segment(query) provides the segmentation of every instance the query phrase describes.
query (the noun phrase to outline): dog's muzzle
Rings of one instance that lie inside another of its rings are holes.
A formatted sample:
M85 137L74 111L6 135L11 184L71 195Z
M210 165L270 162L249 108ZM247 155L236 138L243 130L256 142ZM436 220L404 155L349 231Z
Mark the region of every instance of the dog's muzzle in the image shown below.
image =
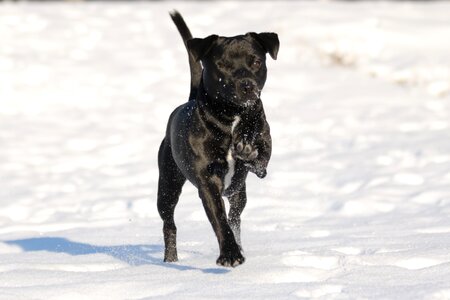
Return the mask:
M260 96L260 90L257 86L256 82L250 79L243 79L238 82L238 86L237 87L243 101L246 106L250 105L258 100Z

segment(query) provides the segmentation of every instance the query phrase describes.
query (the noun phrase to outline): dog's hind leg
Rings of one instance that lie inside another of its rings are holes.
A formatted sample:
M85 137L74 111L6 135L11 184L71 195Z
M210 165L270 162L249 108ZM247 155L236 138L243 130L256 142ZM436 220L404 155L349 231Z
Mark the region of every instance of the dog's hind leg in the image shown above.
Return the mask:
M159 213L164 223L163 228L165 248L164 261L167 262L173 262L178 261L176 242L176 231L177 231L174 220L174 211L186 179L180 171L172 157L170 144L164 139L160 147L158 156L159 174L157 205Z
M228 222L234 235L236 241L240 247L242 252L242 247L240 231L241 219L240 217L244 209L247 202L246 189L245 182L240 190L235 193L228 198L230 204L230 208L228 218Z

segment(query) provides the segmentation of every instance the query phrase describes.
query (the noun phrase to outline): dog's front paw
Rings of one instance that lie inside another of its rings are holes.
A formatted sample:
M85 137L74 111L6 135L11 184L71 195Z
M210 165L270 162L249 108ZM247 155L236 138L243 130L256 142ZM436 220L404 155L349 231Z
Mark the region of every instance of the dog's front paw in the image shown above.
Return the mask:
M236 267L244 263L245 261L245 257L239 252L237 252L237 253L225 255L220 255L216 262L217 265L225 267Z
M255 160L258 156L258 150L250 143L245 142L247 141L242 140L240 141L234 145L234 149L233 153L235 158L240 159L244 161L251 161Z

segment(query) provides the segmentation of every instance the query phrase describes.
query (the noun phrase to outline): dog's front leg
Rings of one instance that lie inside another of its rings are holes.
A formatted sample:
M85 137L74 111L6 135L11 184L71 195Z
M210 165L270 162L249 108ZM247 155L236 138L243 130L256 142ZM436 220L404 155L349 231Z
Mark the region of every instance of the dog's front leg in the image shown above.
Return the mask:
M227 221L224 202L222 198L220 189L221 183L220 177L214 175L209 177L208 181L199 188L199 195L202 200L207 216L212 226L217 237L220 249L220 255L216 262L219 265L227 267L235 267L245 262L245 258L242 255L233 233Z
M242 160L249 171L255 174L260 178L264 178L268 174L266 170L271 156L271 138L269 128L267 122L264 123L268 126L264 126L261 132L253 132L249 134L236 134L234 138L235 144L233 147L233 154L236 159Z
M260 178L264 178L268 174L266 170L270 159L272 143L270 133L270 128L265 116L262 104L260 106L256 107L247 114L242 115L242 119L236 126L232 134L232 146L234 158L242 160L249 171L255 174Z
M271 156L272 148L272 143L269 126L267 122L264 117L262 129L255 139L255 146L258 151L258 156L255 160L252 165L253 169L250 167L250 171L256 174L260 178L264 178L267 173L267 167Z

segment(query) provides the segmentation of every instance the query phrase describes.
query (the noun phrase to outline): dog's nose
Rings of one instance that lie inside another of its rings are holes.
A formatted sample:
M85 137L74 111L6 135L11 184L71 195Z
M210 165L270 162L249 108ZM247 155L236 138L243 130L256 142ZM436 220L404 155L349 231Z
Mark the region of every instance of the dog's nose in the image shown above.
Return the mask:
M246 94L250 94L254 92L255 90L256 85L252 81L243 79L245 80L241 80L240 85L240 86L242 93Z

